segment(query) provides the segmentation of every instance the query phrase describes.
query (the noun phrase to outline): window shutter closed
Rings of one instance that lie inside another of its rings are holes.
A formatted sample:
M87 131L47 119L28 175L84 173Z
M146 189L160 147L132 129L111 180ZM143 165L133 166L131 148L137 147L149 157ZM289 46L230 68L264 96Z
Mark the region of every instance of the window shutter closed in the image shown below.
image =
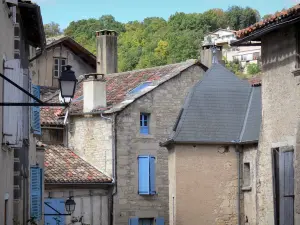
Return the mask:
M12 147L21 147L23 142L23 132L22 107L16 106L3 106L3 126L4 140L5 144L8 144ZM22 87L23 87L23 71L20 67L20 60L10 60L5 62L5 66L4 75L12 81ZM11 84L8 81L4 81L3 88L3 102L19 103L23 101L23 92L16 87Z
M164 218L163 217L160 217L156 218L156 225L164 225Z
M41 172L42 170L38 167L31 167L31 171L30 175L31 175L30 189L31 193L30 200L30 204L31 214L30 212L31 217L35 217L33 218L38 221L41 219L42 199L42 176Z
M293 162L294 152L292 151L282 151L280 152L279 163L279 176L280 201L279 199L280 205L280 225L293 225L294 223L294 169Z
M151 156L150 157L150 194L156 194L156 181L155 183L156 179L156 175L155 177L156 173L155 161L155 157Z
M149 167L150 157L148 156L139 156L138 159L138 170L139 177L138 181L139 185L139 194L143 194L146 195L150 194L150 180L149 178L150 174Z
M31 125L33 132L33 134L41 135L41 131L40 114L40 107L38 106L32 106L31 111ZM32 93L35 97L40 98L40 87L37 85L33 85L32 83ZM33 102L36 102L34 99Z
M130 218L129 221L129 225L139 225L139 219L137 218Z

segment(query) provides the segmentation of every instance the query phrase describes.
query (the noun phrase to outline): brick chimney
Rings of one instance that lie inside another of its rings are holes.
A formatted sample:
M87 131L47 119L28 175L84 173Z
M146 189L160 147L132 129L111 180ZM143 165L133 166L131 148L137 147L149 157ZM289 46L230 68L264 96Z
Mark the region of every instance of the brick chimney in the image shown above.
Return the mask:
M117 53L118 55L117 48L117 32L112 30L102 30L96 32L97 46L97 73L103 74L107 74L116 73L117 71L118 66L117 61L118 60Z
M106 82L105 77L107 74L116 73L117 71L117 32L109 30L102 30L96 32L97 54L97 71L95 74L91 74L85 75L85 79L83 85L84 104L83 109L84 112L90 112L94 109L98 107L107 107L106 100Z

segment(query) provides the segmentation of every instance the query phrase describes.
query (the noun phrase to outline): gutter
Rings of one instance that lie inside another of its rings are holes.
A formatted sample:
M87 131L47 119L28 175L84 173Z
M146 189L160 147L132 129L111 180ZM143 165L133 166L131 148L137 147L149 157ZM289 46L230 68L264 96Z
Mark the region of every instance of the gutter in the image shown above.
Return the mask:
M238 145L253 144L257 144L258 142L258 140L239 142L234 141L230 142L223 142L205 141L176 141L172 139L170 139L165 142L160 142L159 145L161 147L167 147L168 145L175 144L191 144L189 145L198 144L215 145L217 144L222 145L234 145L232 144Z
M239 145L235 145L235 149L237 154L237 160L238 166L237 164L238 170L238 184L237 201L237 209L238 221L238 225L241 225L241 203L240 205L241 201L241 154L240 147Z

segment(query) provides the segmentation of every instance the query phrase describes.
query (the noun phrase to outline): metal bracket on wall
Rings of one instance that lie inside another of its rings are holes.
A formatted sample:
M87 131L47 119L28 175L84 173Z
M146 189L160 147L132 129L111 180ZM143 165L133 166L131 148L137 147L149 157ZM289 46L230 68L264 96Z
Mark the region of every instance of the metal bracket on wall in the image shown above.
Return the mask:
M62 106L66 107L70 104L68 103L52 103L44 102L37 98L29 92L17 84L12 81L8 78L2 74L0 72L0 77L7 81L11 84L16 87L24 93L36 101L36 103L31 103L25 102L27 103L22 103L4 102L0 102L0 106Z

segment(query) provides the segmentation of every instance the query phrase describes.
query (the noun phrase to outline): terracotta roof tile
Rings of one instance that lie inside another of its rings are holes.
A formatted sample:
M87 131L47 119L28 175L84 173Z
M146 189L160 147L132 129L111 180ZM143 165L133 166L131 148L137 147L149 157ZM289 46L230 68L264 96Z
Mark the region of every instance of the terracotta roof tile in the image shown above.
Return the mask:
M59 145L44 145L45 149L45 183L72 183L76 184L81 183L111 183L112 179L101 172L87 162L81 158L71 150L63 146Z
M244 29L240 30L236 32L236 37L239 39L245 38L254 32L262 29L268 26L272 25L281 21L282 20L294 17L300 16L300 4L298 4L293 7L286 10L284 10L273 15L269 17L262 21L260 21Z
M188 60L188 61L180 63L157 67L131 71L107 75L105 79L107 83L107 103L108 109L115 105L123 101L129 91L133 89L143 82L149 81L154 82L165 78L173 74L178 74L185 69L195 64L197 60ZM70 107L70 113L82 113L83 109L83 100L77 101L76 102L76 98L83 96L83 84L82 79L78 84L75 94L74 100ZM95 111L100 110L96 108Z
M45 126L46 125L63 125L63 118L64 117L60 116L64 109L65 108L59 107L40 107L40 111L41 125Z

